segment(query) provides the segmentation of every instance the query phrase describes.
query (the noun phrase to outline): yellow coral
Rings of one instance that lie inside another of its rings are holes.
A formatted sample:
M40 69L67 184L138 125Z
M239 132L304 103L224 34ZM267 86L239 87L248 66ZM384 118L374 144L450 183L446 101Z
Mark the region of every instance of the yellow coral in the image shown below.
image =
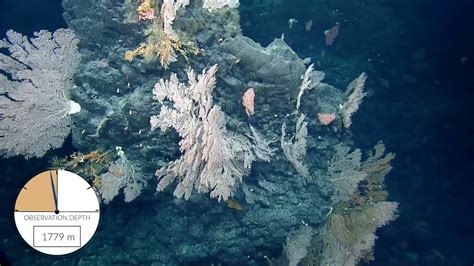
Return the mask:
M225 202L227 206L228 207L232 209L239 210L237 211L242 211L243 209L243 208L240 203L233 199L229 199L226 201Z
M140 55L144 55L146 47L146 45L145 43L141 43L139 46L139 47L132 51L126 51L124 56L126 60L131 62L136 57Z
M72 170L82 176L93 180L93 184L97 187L100 183L99 173L111 163L111 159L108 152L101 152L96 150L86 154L83 154L79 152L75 152L68 157L63 159L57 159L52 162L55 166L67 169Z
M100 175L95 175L93 180L92 182L93 186L97 189L100 189L102 185L102 183Z
M147 39L145 43L141 43L136 49L130 51L126 51L124 57L126 60L131 62L136 56L143 56L145 60L150 61L155 58L159 59L161 65L166 69L169 67L170 63L177 61L177 53L181 54L188 61L188 54L191 53L197 56L201 51L195 47L194 43L190 41L182 41L174 31L171 33L166 33L164 22L162 16L157 17L159 18L153 20L153 23L145 32ZM141 12L150 12L151 4L149 0L143 1L137 9L140 17Z
M91 165L90 169L89 169L91 173L89 174L94 177L92 181L93 186L98 189L101 188L102 184L102 180L100 174L98 174L96 169L92 166Z
M176 36L166 34L159 28L153 27L153 29L149 30L149 34L146 43L141 43L135 50L125 52L125 59L131 62L136 56L143 56L145 60L150 61L157 57L162 65L166 70L169 66L169 64L177 60L177 52L183 56L187 61L189 52L197 56L201 51L195 47L192 42L183 42Z

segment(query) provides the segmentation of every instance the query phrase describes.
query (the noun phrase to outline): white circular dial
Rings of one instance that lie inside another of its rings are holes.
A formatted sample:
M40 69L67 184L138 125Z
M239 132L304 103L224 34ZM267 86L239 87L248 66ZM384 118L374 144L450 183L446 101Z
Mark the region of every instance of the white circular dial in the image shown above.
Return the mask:
M14 216L17 229L24 240L33 248L40 252L51 255L64 255L77 251L87 243L93 236L98 226L100 217L100 206L98 197L93 187L86 181L76 174L65 170L47 170L30 179L21 190L16 198Z

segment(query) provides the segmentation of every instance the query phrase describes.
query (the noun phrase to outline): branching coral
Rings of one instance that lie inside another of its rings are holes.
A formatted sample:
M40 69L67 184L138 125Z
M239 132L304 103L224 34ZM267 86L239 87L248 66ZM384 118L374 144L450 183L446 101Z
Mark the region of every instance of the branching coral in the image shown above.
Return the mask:
M174 195L179 198L189 199L194 190L203 193L210 192L210 197L225 201L233 196L243 177L249 174L252 162L258 159L269 162L275 150L268 146L273 141L267 141L251 127L251 134L247 137L229 132L226 127L225 113L221 109L219 105L214 104L212 94L216 81L215 75L217 71L217 64L208 70L204 70L201 74L196 76L192 70L188 71L188 84L180 82L176 74L172 74L169 80L160 80L155 86L153 92L156 100L162 104L159 115L150 117L150 122L152 130L159 128L164 131L171 127L177 131L181 138L180 145L181 157L156 171L156 175L159 179L158 190L162 191L176 180L180 180L174 191ZM165 104L165 100L172 101L171 106Z
M147 37L146 42L140 44L136 49L125 53L125 59L132 62L134 58L138 56L143 56L148 61L158 58L162 67L163 66L166 70L171 63L177 61L177 53L182 55L187 60L190 53L196 55L200 53L199 49L195 47L194 43L190 41L185 41L183 36L180 37L172 27L173 22L176 16L176 13L178 9L187 5L188 3L181 1L174 2L173 0L168 0L164 1L161 7L161 13L150 15L150 12L155 12L151 6L150 1L146 0L137 9L139 18L144 18L152 20L153 22L145 32Z
M361 163L361 154L359 149L349 153L349 148L342 146L338 146L330 168L331 180L339 193L335 201L335 207L324 227L320 236L316 239L313 252L318 258L318 265L355 265L362 259L373 260L372 248L376 239L375 231L380 227L388 223L396 218L398 204L394 202L386 202L387 194L383 187L385 175L392 169L390 163L395 155L391 153L384 155L385 149L384 145L380 142L374 147L374 151L370 153L366 161ZM339 178L345 178L347 184L341 183Z
M109 152L102 152L98 150L94 150L86 154L79 152L75 152L66 158L62 158L54 157L50 163L54 167L67 169L79 174L84 177L89 179L93 181L94 185L99 186L99 176L102 171L104 171L112 161Z

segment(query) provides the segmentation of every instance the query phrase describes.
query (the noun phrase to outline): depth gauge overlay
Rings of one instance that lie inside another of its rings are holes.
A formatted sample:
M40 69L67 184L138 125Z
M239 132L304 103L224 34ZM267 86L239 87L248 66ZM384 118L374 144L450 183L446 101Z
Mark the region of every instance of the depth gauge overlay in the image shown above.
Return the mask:
M23 239L33 248L40 252L50 255L65 255L76 251L83 247L93 236L98 226L100 218L100 206L98 197L93 187L85 180L76 174L65 170L49 170L36 175L27 182L18 194L15 204L14 211L15 222L18 230Z

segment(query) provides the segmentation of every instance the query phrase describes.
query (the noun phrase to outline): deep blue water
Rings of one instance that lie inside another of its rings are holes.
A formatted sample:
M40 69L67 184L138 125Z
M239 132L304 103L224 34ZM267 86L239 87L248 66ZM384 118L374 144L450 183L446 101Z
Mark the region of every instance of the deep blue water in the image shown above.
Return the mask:
M353 64L363 66L367 60L378 60L368 75L391 81L390 87L378 91L364 102L353 126L354 137L358 146L367 148L382 138L389 150L397 154L393 170L387 180L390 199L400 203L400 218L378 231L379 238L375 247L375 260L369 265L472 265L474 261L474 197L474 115L472 111L474 92L474 2L467 0L452 1L402 0L379 1L392 17L386 19L394 24L370 25L370 30L365 30L363 14L349 14L351 5L347 4L348 20L360 16L361 19L346 28L350 33L341 32L341 40L334 48L334 53L342 58L350 56L361 62ZM311 0L291 1L286 10L268 10L265 14L253 12L245 7L251 0L242 0L241 5L241 16L244 34L263 44L267 44L283 32L289 45L302 57L311 52L309 46L318 39L288 30L287 19L295 17L302 23L312 17L317 7L311 6ZM11 28L25 34L41 29L54 30L65 26L60 1L18 0L0 0L0 34ZM2 229L0 236L2 242L19 241L9 214L16 189L23 181L2 175L2 199L0 206ZM42 161L15 158L1 161L1 175L14 172L19 176L24 176L40 167ZM424 54L422 62L413 59L417 50ZM330 80L332 65L325 70ZM64 155L72 148L67 143ZM8 256L9 250L0 250ZM364 1L368 6L374 1ZM334 3L343 7L344 3ZM467 59L463 64L462 57Z

